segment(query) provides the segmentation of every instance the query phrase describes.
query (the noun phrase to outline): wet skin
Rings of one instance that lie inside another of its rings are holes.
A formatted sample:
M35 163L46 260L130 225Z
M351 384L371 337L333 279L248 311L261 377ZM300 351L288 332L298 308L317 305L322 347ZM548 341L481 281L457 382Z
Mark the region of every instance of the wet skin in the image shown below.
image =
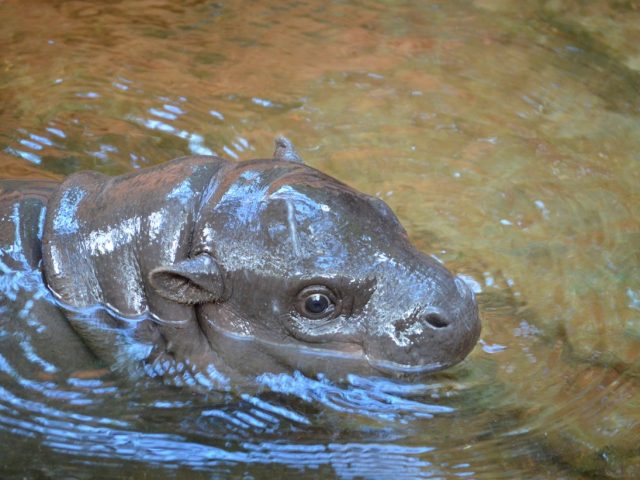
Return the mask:
M274 158L236 163L208 156L187 157L129 175L110 177L91 172L72 175L63 182L0 182L0 250L4 276L25 272L44 280L46 293L30 299L29 313L37 318L38 328L22 328L25 318L6 319L26 304L2 291L0 298L3 314L0 330L26 336L42 359L64 369L80 368L96 359L132 376L147 374L170 383L222 388L260 373L299 370L308 374L323 373L338 379L350 373L398 376L419 375L448 367L462 361L478 341L480 324L475 298L467 286L431 257L415 250L394 214L383 201L358 192L304 164L287 138L278 138ZM18 295L33 297L37 287L19 290Z

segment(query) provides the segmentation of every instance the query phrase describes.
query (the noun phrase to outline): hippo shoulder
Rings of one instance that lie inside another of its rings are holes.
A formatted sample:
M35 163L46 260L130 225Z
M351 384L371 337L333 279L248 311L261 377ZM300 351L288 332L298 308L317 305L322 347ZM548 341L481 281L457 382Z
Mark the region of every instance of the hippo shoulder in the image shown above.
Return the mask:
M138 313L146 309L142 293L135 305L128 305L136 298L131 289L135 286L142 288L144 264L147 260L175 254L176 238L190 231L189 223L199 200L216 174L228 162L213 156L184 157L153 167L119 176L113 177L94 172L80 172L68 177L49 200L43 236L43 270L48 284L61 300L79 307L107 302L131 313ZM141 250L140 243L148 236L151 244Z

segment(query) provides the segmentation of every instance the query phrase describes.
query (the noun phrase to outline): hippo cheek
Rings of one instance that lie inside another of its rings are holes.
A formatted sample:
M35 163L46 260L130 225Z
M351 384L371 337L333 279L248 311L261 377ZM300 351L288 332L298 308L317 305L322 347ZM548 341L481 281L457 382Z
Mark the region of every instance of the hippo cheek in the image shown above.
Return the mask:
M279 330L273 325L271 331L266 331L240 317L237 312L225 308L220 305L203 305L198 312L199 321L212 349L216 354L216 366L233 377L232 371L244 377L252 377L266 372L277 373L298 371L311 376L322 373L333 379L343 379L349 374L371 375L377 373L367 361L362 345L346 338L337 341L324 338L307 339L303 340L287 332ZM274 335L274 330L281 333Z
M275 340L269 339L266 333L258 329L256 325L232 309L220 304L206 304L198 308L198 321L215 356L209 359L204 358L200 361L205 362L209 361L217 363L217 367L229 372L232 377L234 373L246 376L252 376L265 372L281 372L287 370L287 366L277 357L271 353L277 344Z

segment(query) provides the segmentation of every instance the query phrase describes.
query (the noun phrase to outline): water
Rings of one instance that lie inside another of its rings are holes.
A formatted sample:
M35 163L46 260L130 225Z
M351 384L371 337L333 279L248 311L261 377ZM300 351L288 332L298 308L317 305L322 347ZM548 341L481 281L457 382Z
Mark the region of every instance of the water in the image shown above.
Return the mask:
M62 374L45 371L30 379L17 374L15 358L0 357L0 475L4 478L201 478L294 476L304 478L637 478L640 474L640 189L640 6L634 2L520 2L505 0L434 2L293 2L119 1L8 1L0 3L0 147L5 176L59 176L87 168L116 175L186 154L212 153L239 160L269 155L277 132L291 136L306 162L364 191L382 196L396 211L415 243L476 285L484 323L481 343L462 365L437 375L424 384L404 385L353 376L345 385L298 376L264 377L258 390L223 394L192 392L147 383L131 385L101 369Z

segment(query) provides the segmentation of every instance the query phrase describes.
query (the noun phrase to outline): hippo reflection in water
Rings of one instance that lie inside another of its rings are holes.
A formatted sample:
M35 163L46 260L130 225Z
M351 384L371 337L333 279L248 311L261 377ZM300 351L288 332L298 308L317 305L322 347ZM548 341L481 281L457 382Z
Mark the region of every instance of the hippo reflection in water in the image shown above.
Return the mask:
M405 376L435 371L461 362L479 340L480 324L475 298L469 288L434 259L415 250L393 212L382 200L363 194L302 163L290 141L278 137L274 158L236 163L210 156L187 157L117 178L91 172L73 174L64 181L0 181L0 240L3 283L1 333L19 335L39 361L68 371L94 365L96 359L132 376L146 374L169 383L225 388L236 380L267 372L323 373L334 379L349 374ZM9 278L30 278L31 287L7 287Z

